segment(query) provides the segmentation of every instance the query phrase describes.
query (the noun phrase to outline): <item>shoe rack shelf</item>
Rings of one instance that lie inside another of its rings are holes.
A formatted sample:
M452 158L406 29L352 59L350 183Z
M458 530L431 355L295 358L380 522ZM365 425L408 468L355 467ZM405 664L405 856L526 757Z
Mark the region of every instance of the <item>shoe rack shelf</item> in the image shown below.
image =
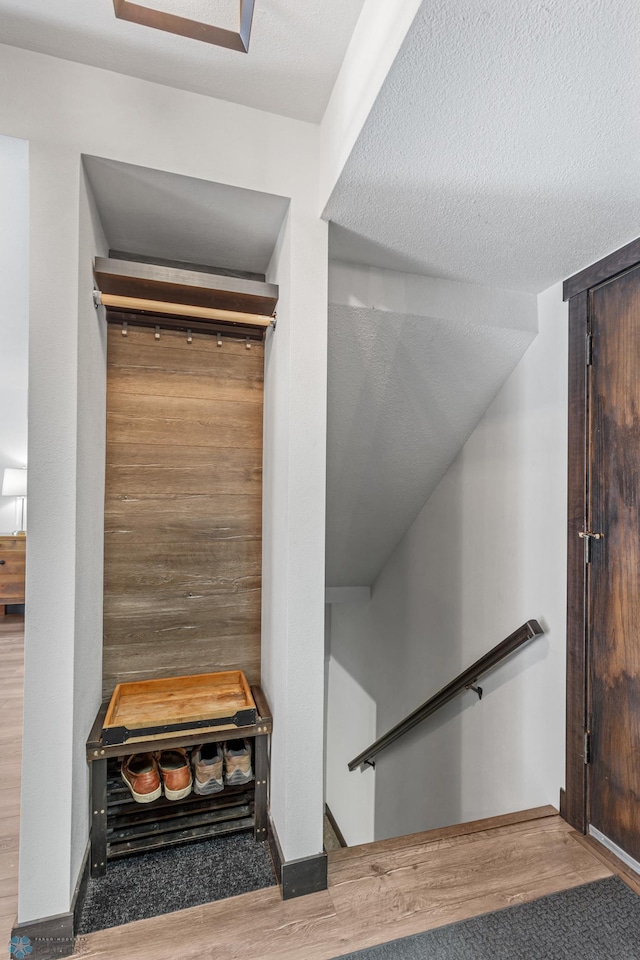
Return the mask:
M269 774L268 738L272 730L271 712L261 687L252 685L251 690L257 709L256 723L245 726L232 726L188 734L148 736L143 740L121 744L103 743L102 734L109 701L103 702L94 722L86 747L91 776L91 875L105 875L108 860L205 838L252 830L256 841L267 840L267 811ZM211 796L200 796L192 793L181 801L169 801L164 796L148 804L136 804L120 776L120 762L125 756L179 746L186 749L204 743L217 742L246 737L253 741L254 782L241 786L227 786L220 792Z

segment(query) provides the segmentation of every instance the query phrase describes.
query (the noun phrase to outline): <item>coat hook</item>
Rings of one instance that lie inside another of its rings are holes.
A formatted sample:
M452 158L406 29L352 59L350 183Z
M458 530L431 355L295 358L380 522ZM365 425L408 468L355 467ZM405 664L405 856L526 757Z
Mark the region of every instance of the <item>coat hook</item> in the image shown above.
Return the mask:
M218 347L222 347L222 336L220 332L218 330L217 335L217 345Z
M160 329L159 325L156 325L155 330L155 339L158 340L160 339Z
M187 329L187 343L192 343L192 334L191 329Z
M122 336L126 337L128 333L128 325L127 321L123 321L122 324Z

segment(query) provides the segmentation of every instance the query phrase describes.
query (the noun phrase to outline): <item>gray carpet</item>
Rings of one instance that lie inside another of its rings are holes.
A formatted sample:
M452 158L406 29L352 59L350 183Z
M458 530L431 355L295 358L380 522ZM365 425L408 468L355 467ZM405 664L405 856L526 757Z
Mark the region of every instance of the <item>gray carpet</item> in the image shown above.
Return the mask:
M511 907L448 926L346 955L335 960L640 960L640 898L616 876L539 899L530 903Z
M275 885L275 878L266 844L254 842L251 832L201 841L109 862L105 877L90 879L78 926L78 933L83 934L241 894Z

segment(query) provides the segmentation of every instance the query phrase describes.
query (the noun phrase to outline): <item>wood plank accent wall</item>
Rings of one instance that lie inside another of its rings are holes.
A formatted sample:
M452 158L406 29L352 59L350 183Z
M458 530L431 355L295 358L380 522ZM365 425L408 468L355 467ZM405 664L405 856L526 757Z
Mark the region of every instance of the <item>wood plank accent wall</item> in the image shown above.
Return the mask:
M220 348L215 337L195 334L190 345L184 333L163 331L159 341L150 329L130 328L126 337L117 326L108 329L107 432L105 510L103 694L109 696L117 682L243 668L250 682L260 683L261 536L263 397L264 345L224 339Z

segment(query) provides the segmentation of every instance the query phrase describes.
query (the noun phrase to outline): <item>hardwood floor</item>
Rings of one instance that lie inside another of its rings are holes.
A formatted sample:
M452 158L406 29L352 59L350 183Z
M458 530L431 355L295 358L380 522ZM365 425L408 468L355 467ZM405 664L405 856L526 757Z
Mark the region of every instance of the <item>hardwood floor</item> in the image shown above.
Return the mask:
M329 890L285 903L273 888L77 938L75 956L101 960L122 956L130 960L201 960L245 960L249 955L262 960L329 960L351 951L507 906L611 875L613 870L578 841L572 829L550 806L532 811L333 852L329 857ZM17 887L18 808L22 681L22 621L18 618L0 619L0 738L4 747L0 769L0 942L6 942L16 914Z
M0 616L0 949L4 950L16 918L17 908L18 866L18 849L22 723L23 679L23 618L15 615Z
M77 955L100 960L126 953L128 960L168 960L178 955L189 960L207 956L230 960L255 956L265 960L327 960L369 945L404 936L611 875L611 871L574 840L571 828L548 807L548 815L518 823L472 832L458 837L425 835L395 849L392 841L368 855L364 847L330 856L330 887L326 892L283 903L276 890L271 889L82 937L76 946Z

